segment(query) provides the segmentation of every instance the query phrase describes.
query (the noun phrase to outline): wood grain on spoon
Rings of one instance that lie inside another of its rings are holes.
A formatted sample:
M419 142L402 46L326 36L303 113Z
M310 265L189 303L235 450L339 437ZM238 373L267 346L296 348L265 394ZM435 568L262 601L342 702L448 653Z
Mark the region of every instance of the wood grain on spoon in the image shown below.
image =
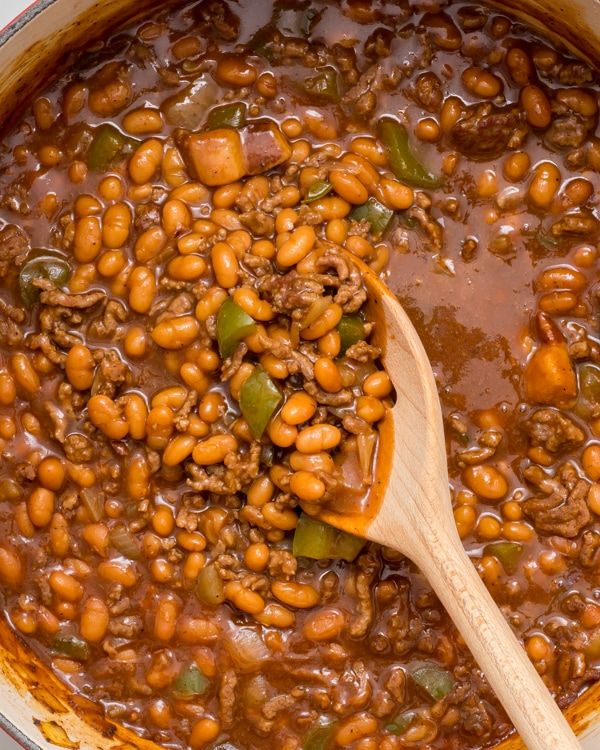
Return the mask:
M369 294L369 317L376 322L375 343L382 348L384 365L396 389L397 401L380 426L380 449L366 512L342 515L323 509L318 515L330 524L402 552L420 567L456 625L529 750L580 750L580 745L534 667L476 572L459 539L452 514L442 416L435 380L421 341L398 301L370 268L352 257L364 275Z

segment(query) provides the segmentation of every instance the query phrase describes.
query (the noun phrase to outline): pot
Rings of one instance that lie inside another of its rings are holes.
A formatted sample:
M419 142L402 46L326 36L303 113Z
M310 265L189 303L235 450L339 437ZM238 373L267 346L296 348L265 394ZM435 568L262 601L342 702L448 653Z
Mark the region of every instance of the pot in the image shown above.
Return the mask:
M15 635L4 622L0 620L0 726L27 750L52 750L57 746L79 750L159 750L158 746L107 720L98 706L85 698L72 694ZM0 123L5 123L34 90L45 82L49 70L58 70L66 52L77 49L87 40L100 36L113 25L143 14L145 10L155 4L155 0L37 0L0 33ZM600 66L600 0L498 0L492 4L521 18L551 37L558 39L596 66ZM566 714L580 737L584 750L598 750L600 746L600 681L567 709ZM525 750L519 739L513 738L502 743L496 750Z

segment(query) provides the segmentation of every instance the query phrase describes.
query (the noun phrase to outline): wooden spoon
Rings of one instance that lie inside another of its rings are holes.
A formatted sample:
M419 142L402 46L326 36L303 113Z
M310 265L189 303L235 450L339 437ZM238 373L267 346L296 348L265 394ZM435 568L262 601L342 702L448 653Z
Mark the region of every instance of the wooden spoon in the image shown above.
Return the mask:
M398 300L370 268L353 256L352 260L363 273L369 296L370 317L376 322L375 342L383 351L383 363L396 389L397 403L380 425L380 448L367 510L356 515L320 510L319 517L332 525L399 551L415 562L423 572L460 632L529 750L581 750L581 746L477 573L458 536L452 514L442 416L434 375L421 341Z

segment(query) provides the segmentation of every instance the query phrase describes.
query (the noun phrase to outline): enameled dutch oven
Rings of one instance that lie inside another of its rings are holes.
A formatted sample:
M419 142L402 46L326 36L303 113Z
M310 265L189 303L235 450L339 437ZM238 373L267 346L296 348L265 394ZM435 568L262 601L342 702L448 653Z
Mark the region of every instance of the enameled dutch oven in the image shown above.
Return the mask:
M47 670L2 621L0 625L0 726L27 750L51 750L57 746L79 750L159 750L155 744L141 739L126 729L109 723L98 706L83 698L74 695ZM166 6L165 0L37 0L0 33L0 123L5 122L31 92L44 83L49 71L57 68L66 52L100 36L113 25L137 16L143 16L153 7ZM552 37L557 37L595 65L600 67L600 0L499 0L491 4L522 18ZM586 750L600 750L600 681L576 701L566 712ZM503 743L496 750L524 750L519 740L513 738ZM247 0L239 5L250 8L252 0Z

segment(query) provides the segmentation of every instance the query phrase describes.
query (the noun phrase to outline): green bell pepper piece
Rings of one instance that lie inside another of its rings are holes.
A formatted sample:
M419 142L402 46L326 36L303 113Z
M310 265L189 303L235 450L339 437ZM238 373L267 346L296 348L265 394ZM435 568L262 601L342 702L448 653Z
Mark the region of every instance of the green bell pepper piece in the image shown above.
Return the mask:
M23 303L26 307L31 307L39 301L40 289L33 284L36 279L47 279L51 281L58 287L64 286L68 281L71 275L71 269L66 260L53 256L39 256L27 262L20 270L18 279L20 296Z
M441 180L430 172L420 163L411 150L407 129L393 118L385 117L379 123L378 130L381 141L387 147L391 168L397 178L402 181L414 186L424 188L436 188L440 186Z
M455 684L454 679L450 673L434 665L425 665L413 671L412 676L413 681L427 693L432 698L437 701L440 700L451 692Z
M301 202L305 203L309 203L322 198L328 194L332 190L332 186L328 181L318 180L311 185L307 193L306 198Z
M512 542L497 542L486 545L483 551L485 555L495 556L502 564L507 574L511 575L516 571L519 560L523 552L523 544Z
M365 203L354 208L349 215L349 218L356 221L367 221L370 225L371 233L375 236L380 236L387 228L393 217L394 212L380 203L374 198L369 198Z
M210 686L210 682L197 665L193 663L183 668L173 685L173 693L179 699L187 700L196 697L204 695Z
M241 102L234 102L232 103L216 107L209 112L206 124L207 130L212 130L225 127L238 128L246 124L246 116L247 108L245 103Z
M294 535L292 553L295 557L305 557L318 560L325 559L340 559L350 562L354 561L365 545L365 540L335 528L321 521L302 513L300 517Z
M52 649L57 652L68 658L80 661L86 661L90 655L90 651L88 643L82 639L74 635L57 635L54 639L52 645Z
M303 86L305 93L323 100L331 102L339 102L341 97L337 70L331 66L327 66L317 72L315 76L305 79Z
M245 311L234 302L232 298L228 298L222 304L217 314L216 327L218 344L221 356L225 359L231 356L234 352L238 344L242 339L256 331L256 323Z
M343 315L338 324L337 328L340 338L340 355L344 355L348 348L359 341L364 340L366 336L364 322L359 315Z
M216 607L225 600L223 581L215 567L210 564L201 569L197 579L196 592L197 598L203 603L210 607Z
M403 735L406 731L414 721L417 716L416 711L408 710L397 715L390 724L386 726L386 730L395 735Z
M302 744L302 750L326 750L330 747L335 723L317 723L308 733L305 737Z
M87 163L89 168L95 171L104 172L111 168L113 164L129 155L140 142L139 140L126 136L114 126L107 123L95 128L93 137L87 153Z
M257 366L252 373L244 382L240 391L239 403L242 414L248 423L253 436L258 440L260 440L270 420L284 398L279 389L262 367Z

